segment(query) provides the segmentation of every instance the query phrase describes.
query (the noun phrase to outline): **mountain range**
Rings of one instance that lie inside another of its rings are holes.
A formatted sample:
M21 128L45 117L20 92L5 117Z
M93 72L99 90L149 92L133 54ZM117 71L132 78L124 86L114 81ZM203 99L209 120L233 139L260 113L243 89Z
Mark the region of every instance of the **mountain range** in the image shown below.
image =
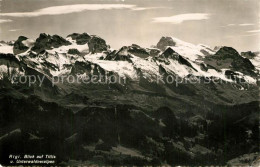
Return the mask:
M173 165L231 165L256 164L259 148L259 89L260 53L248 51L240 53L231 47L225 46L211 48L203 44L195 45L173 37L162 37L153 47L145 48L135 44L124 46L117 50L112 49L101 37L84 33L73 33L64 38L58 35L51 35L43 33L35 40L20 35L17 40L9 42L0 41L0 164L9 164L8 154L52 154L57 156L57 165L87 165L91 164L106 165L160 165L164 164ZM95 82L69 82L73 77L82 78L96 76ZM106 83L102 83L103 76L123 79L124 83L118 81ZM21 82L27 76L36 76L40 78L31 84L29 80ZM52 82L56 79L63 78L62 82Z

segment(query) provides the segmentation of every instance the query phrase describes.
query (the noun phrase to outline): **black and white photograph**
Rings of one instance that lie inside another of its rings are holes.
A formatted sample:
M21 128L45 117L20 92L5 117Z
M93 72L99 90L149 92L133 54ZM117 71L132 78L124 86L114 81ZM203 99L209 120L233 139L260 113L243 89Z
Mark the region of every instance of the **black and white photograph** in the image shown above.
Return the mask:
M149 166L164 167L201 166L260 167L260 161L260 118L260 0L255 0L0 0L0 167L17 166L52 166L61 167L84 166L107 167L120 166L145 167Z

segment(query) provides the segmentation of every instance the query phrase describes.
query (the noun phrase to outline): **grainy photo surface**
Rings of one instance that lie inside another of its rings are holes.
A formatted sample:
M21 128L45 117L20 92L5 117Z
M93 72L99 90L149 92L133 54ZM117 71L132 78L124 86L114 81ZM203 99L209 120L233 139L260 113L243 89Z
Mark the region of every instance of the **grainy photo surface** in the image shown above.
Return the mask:
M254 0L0 0L0 166L164 166L249 166L256 167L260 166L259 145L260 137L259 130L260 72L260 0Z

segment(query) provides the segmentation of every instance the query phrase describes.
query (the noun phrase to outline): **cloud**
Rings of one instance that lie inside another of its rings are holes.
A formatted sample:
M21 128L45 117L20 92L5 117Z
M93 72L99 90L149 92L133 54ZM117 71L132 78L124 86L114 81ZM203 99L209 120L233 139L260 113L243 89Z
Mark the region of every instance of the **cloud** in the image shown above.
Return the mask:
M22 29L10 29L12 30L8 30L11 32L20 31Z
M90 10L94 11L95 10L102 10L121 9L131 9L135 8L135 5L117 4L76 4L72 5L56 6L54 6L45 8L37 10L30 12L9 13L0 13L0 16L19 17L33 17L51 15L59 15L63 14L76 13L85 11Z
M239 26L250 26L255 24L249 23L242 23L244 24L239 24Z
M136 7L131 9L134 11L142 11L146 10L159 9L170 9L172 8L164 7Z
M246 31L249 33L256 33L260 32L260 28L259 30L254 30Z
M249 23L242 23L240 24L229 24L225 26L220 26L222 27L226 27L239 26L251 26L255 24Z
M0 19L0 25L1 23L12 22L12 20L8 19Z
M237 25L232 23L224 26L220 26L224 28L227 27L232 27Z
M164 23L179 24L185 21L202 20L210 19L209 18L209 14L203 13L186 13L188 14L173 15L175 16L165 17L159 17L153 18L153 21L151 22L158 23Z
M145 10L154 9L158 7L152 7L148 8L142 7L138 7L131 9L134 11L141 11Z

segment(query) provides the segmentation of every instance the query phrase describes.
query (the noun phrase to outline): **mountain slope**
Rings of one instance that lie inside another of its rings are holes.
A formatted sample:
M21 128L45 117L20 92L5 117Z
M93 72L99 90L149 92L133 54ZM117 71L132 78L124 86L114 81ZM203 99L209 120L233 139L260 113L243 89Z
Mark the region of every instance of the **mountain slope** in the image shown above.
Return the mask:
M135 44L128 46L124 46L118 50L112 50L105 40L100 37L86 33L73 33L64 38L57 35L41 34L35 41L22 36L12 43L0 42L0 164L9 164L8 154L52 154L58 156L56 165L87 165L91 164L110 165L160 165L164 164L175 165L225 165L236 161L240 155L254 155L258 152L259 140L258 124L259 120L259 73L257 63L259 55L248 53L239 53L232 47L222 47L215 51L204 45L194 45L172 37L162 37L154 48L144 48ZM29 76L36 82L21 82L20 78L25 79Z

